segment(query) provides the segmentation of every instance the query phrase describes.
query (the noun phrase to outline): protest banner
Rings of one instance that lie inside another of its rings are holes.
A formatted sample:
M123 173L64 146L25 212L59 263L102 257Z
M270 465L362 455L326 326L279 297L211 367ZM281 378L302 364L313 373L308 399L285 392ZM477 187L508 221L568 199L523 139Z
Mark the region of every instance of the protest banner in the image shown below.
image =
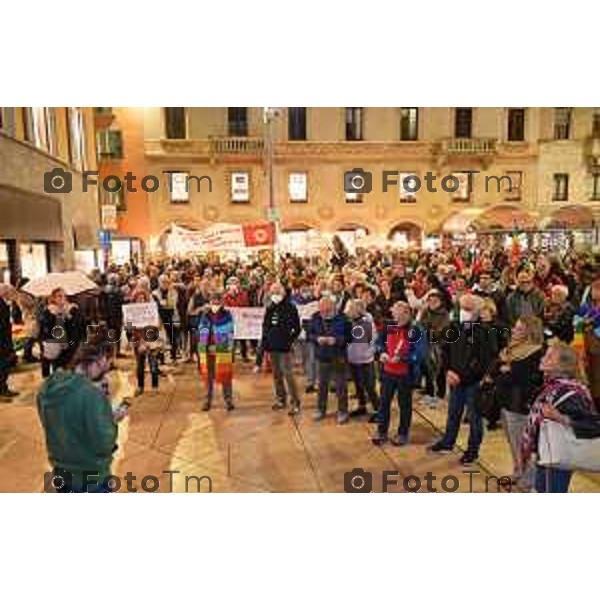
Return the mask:
M297 305L297 309L299 314L300 321L309 320L319 309L319 301L315 301L304 305Z
M260 340L262 337L262 326L265 312L265 308L257 307L244 308L240 307L228 307L232 314L234 322L234 334L236 339L249 339Z
M147 303L139 303L125 304L122 308L125 326L131 326L135 328L156 327L160 325L158 310L157 306L155 302L151 302Z

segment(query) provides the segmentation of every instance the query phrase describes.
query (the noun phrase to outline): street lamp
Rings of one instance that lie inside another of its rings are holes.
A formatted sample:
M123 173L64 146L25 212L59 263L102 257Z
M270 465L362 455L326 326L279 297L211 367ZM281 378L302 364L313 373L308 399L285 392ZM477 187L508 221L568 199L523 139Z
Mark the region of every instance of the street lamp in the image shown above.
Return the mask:
M275 203L274 182L274 150L272 124L281 114L281 109L272 107L263 107L263 120L265 128L265 145L267 168L268 190L268 219L273 224L274 232L274 236L272 253L273 265L275 264L275 256L278 238L279 217Z

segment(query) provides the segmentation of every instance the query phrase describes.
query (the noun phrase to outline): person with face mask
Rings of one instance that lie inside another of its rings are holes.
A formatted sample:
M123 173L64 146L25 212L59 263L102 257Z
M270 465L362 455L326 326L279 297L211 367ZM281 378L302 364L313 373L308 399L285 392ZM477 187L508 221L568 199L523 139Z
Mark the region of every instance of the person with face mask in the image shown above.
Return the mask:
M207 396L203 406L204 411L210 410L217 383L222 385L225 407L228 412L234 409L233 398L233 365L234 335L234 324L231 312L224 308L223 299L223 294L219 292L212 292L209 301L209 308L203 314L199 322L198 343L198 350L200 373L207 386Z
M276 410L286 409L288 393L291 398L290 416L299 414L301 402L293 370L292 346L301 332L301 328L298 310L290 300L281 282L276 282L271 285L270 292L270 303L266 309L262 329L262 339L261 344L264 351L270 354L273 373L275 392L276 398L272 408Z
M109 350L100 344L86 344L79 348L68 368L59 370L44 382L37 399L38 412L45 435L49 461L53 469L51 484L56 491L62 493L111 492L105 481L111 476L111 465L116 448L117 430L116 421L123 417L123 413L114 413L103 381L110 368Z
M482 380L499 352L497 336L488 336L485 328L477 322L481 299L467 292L461 296L459 303L459 322L454 324L447 330L444 341L447 369L447 381L450 391L446 428L443 437L429 448L432 452L447 453L452 451L457 438L465 409L468 411L470 432L467 451L462 455L460 461L464 466L476 462L483 436L483 427L481 409L476 401L478 389Z

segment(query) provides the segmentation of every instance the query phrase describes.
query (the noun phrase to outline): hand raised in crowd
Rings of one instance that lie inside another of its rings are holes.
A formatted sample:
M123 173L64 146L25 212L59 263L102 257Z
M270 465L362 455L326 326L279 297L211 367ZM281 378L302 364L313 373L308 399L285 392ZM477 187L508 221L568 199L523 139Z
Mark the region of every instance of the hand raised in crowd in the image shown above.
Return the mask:
M451 387L455 387L459 385L460 385L461 379L459 375L456 372L452 371L448 371L447 376L447 381L449 386Z

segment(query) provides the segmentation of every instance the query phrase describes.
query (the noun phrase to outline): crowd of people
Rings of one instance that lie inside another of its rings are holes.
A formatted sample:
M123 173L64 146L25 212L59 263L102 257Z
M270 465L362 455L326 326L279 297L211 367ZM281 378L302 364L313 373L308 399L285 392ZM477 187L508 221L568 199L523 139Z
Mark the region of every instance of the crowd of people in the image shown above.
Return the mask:
M459 460L466 466L477 461L486 430L503 427L513 454L513 484L523 491L568 491L571 472L535 464L540 424L544 418L567 424L587 438L600 437L600 261L594 254L569 251L561 256L532 251L515 253L499 246L484 248L458 246L438 251L360 251L353 257L337 239L328 257L281 256L275 263L261 260L173 259L109 267L106 272L92 272L99 291L70 299L58 288L47 299L33 299L16 287L0 286L0 398L10 402L15 394L8 386L8 375L15 362L10 335L10 320L24 323L27 333L23 361L40 361L43 378L49 378L41 394L47 405L57 376L95 358L106 357L104 352L90 353L90 327L103 329L110 344L109 357L125 358L130 348L136 363L137 396L145 393L146 364L152 389L158 389L164 363L194 362L204 383L202 410L211 410L220 385L226 410L234 410L235 361L254 362L255 374L270 368L274 384L273 408L298 416L307 397L316 394L314 421L327 417L330 394L335 397L337 422L340 426L364 417L373 424L373 444L409 445L414 392L420 389L423 402L432 409L448 398L446 426L442 437L430 446L431 453L452 452L463 420L469 424L468 447ZM163 334L150 339L138 330L124 332L123 304L156 302ZM265 307L261 340L236 339L232 307ZM396 397L399 407L399 424L391 435L391 405ZM351 406L348 390L353 390L357 405ZM297 367L301 367L304 385L300 385ZM64 333L56 343L56 326ZM309 315L303 307L315 307Z

